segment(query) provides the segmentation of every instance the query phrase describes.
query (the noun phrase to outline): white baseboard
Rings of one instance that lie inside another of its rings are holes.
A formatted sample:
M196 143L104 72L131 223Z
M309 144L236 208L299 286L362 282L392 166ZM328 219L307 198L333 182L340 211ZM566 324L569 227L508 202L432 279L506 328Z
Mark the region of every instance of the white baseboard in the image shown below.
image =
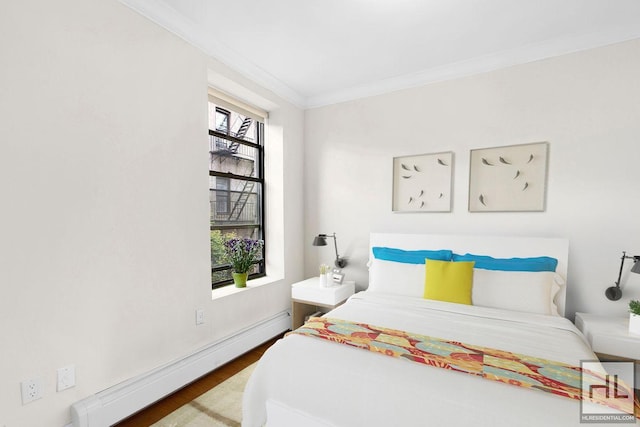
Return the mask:
M129 416L200 377L290 328L291 320L289 312L285 311L253 326L212 344L184 358L131 379L75 403L71 408L73 427L82 427L109 426Z

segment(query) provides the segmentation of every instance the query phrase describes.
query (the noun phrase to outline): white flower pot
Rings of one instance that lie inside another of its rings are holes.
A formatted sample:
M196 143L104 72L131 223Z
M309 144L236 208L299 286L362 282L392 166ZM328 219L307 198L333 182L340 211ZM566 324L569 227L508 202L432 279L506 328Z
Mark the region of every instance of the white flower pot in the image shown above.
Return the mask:
M320 283L320 287L328 287L327 279L327 275L325 274L320 274L319 279Z
M320 274L319 278L320 282L320 287L329 287L333 286L332 275L331 271L325 274Z
M640 335L640 315L635 315L637 314L630 313L629 324L629 333L633 334Z

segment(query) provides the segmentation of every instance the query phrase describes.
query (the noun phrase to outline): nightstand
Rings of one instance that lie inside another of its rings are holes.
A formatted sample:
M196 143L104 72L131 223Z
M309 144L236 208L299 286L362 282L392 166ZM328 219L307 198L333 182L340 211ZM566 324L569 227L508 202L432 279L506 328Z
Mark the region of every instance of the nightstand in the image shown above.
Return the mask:
M318 311L326 312L344 303L349 297L355 293L355 282L351 281L345 281L339 285L327 287L320 287L319 277L314 277L292 284L292 330L296 329L304 324L305 317Z
M628 328L629 316L606 316L584 313L576 313L575 320L576 327L584 334L592 349L601 361L635 361L635 388L638 389L640 384L640 336L628 333Z

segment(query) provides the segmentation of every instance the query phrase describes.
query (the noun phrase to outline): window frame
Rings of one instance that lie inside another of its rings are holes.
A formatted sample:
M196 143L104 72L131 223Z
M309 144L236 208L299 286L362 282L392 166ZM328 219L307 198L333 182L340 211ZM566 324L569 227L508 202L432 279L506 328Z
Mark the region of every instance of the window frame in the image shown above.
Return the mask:
M227 204L230 212L233 204L231 197L231 184L232 180L256 182L258 189L257 222L250 224L222 224L214 225L210 219L210 231L230 229L257 229L258 238L264 241L266 233L265 228L265 174L264 163L265 152L264 148L265 140L264 122L267 118L262 118L251 115L256 124L255 142L238 138L232 135L230 118L229 114L226 133L209 127L209 137L220 138L232 143L253 148L256 152L254 170L255 168L255 176L246 176L233 173L211 170L211 160L210 158L209 176L219 178L227 179L229 183ZM212 279L212 290L234 283L231 278L213 282L213 273L232 269L230 263L211 267ZM216 114L220 111L224 113L232 112L244 117L244 111L241 107L237 109L229 108L228 102L224 103L224 107L220 107L215 97L209 97L209 104L213 104L216 109ZM258 271L249 275L249 279L266 276L266 245L263 245L262 259L256 263ZM210 208L210 217L215 213ZM213 127L216 127L214 119ZM214 191L218 191L217 187Z

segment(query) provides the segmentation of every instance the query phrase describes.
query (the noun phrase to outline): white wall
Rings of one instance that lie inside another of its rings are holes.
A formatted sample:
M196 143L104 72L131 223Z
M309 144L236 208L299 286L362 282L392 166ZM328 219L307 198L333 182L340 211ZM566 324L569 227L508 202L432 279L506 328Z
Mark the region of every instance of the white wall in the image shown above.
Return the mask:
M0 148L0 190L2 206L0 225L0 338L0 426L62 426L70 422L69 406L80 399L171 361L289 307L289 283L302 277L302 112L254 85L246 91L271 102L269 167L268 238L274 282L216 300L211 297L208 226L207 85L218 83L207 75L208 69L243 83L243 79L188 44L114 0L44 2L29 0L0 4ZM44 398L22 407L19 381L38 376L44 380ZM70 364L76 364L77 387L59 393L55 392L55 369ZM195 326L195 309L205 309L205 325Z
M369 231L384 231L549 236L570 238L568 318L576 311L624 314L629 297L640 298L640 276L626 273L623 277L624 298L617 302L609 302L603 292L616 281L622 250L640 255L640 201L638 197L640 136L640 40L628 42L475 76L310 110L305 113L305 244L318 232L337 232L340 254L351 258L346 273L362 287L366 287L367 275L366 264ZM550 151L547 208L543 213L469 213L467 209L469 149L534 142L549 141ZM453 212L449 213L395 214L391 212L392 157L398 156L449 151L455 152ZM306 251L305 266L306 275L316 274L317 264L332 259L332 247Z

